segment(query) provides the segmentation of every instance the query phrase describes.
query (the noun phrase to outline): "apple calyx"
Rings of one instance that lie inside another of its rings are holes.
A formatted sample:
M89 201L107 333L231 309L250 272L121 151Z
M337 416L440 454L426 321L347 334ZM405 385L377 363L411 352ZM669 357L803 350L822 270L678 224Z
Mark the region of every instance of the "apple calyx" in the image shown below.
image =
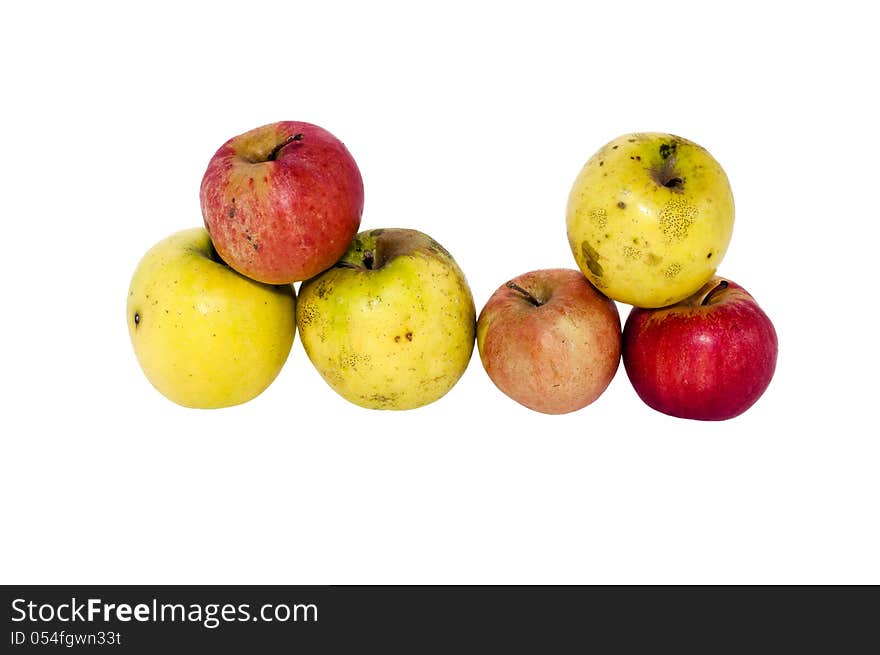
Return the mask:
M505 286L520 294L523 298L535 307L541 307L544 303L533 296L530 292L510 280Z
M267 156L266 161L275 161L282 149L291 143L303 140L303 133L298 133L288 137L282 142L274 147L272 151Z
M706 294L701 303L701 306L706 306L716 297L718 293L728 288L729 284L727 280L722 280Z

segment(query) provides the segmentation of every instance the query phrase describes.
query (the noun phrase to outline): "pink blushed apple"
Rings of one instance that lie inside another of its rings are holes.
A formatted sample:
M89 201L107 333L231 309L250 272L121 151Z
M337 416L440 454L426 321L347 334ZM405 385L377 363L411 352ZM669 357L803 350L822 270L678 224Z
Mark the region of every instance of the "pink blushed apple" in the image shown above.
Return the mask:
M262 126L228 140L210 160L201 184L200 199L204 222L217 252L225 263L243 275L264 283L284 284L309 278L331 266L341 257L359 228L364 198L362 178L355 161L343 143L329 132L313 124L287 121Z
M616 305L592 286L579 271L568 269L545 269L524 274L504 284L492 295L479 316L477 327L477 342L482 363L491 380L505 394L530 409L549 414L561 414L581 409L596 400L607 388L619 366L621 347L621 325Z
M760 398L770 383L776 367L778 340L773 324L751 295L734 282L715 276L691 297L671 306L657 309L633 308L625 324L623 335L623 359L626 372L637 393L645 403L656 410L676 417L703 420L726 420L742 414Z

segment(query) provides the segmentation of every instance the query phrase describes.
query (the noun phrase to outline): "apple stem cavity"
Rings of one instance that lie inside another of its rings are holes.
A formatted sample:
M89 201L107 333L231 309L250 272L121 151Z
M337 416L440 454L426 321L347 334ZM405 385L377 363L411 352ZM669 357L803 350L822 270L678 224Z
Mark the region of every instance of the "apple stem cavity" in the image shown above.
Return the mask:
M661 166L654 168L651 172L653 178L658 185L680 192L684 184L684 179L678 173L676 169L676 158L673 156L667 156Z
M513 282L510 281L506 283L506 287L515 291L522 295L524 299L536 307L539 307L543 305L543 303L537 299L529 292L525 289Z
M291 143L300 141L304 138L302 133L297 133L287 138L281 143L276 146L267 156L267 161L275 161L279 154L282 149Z
M338 261L334 266L336 268L345 268L361 270L371 270L377 268L374 253L370 250L365 250L363 253L361 265L343 260Z
M728 288L729 284L726 280L722 280L720 283L707 293L702 302L700 306L706 306L717 293L724 290Z

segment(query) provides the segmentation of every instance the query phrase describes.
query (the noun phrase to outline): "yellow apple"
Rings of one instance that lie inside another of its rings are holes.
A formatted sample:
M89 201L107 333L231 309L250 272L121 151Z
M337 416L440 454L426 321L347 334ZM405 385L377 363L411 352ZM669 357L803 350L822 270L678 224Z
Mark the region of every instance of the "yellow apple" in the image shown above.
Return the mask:
M217 256L207 232L200 227L175 233L150 249L140 262L132 278L127 303L127 319L130 336L138 360L146 376L156 389L175 403L192 408L219 408L243 403L259 395L274 380L288 357L295 334L295 297L292 285L269 285L256 282L232 270Z
M334 267L301 284L297 311L297 322L302 343L311 361L328 384L343 397L360 406L373 409L411 409L437 400L450 390L464 372L470 360L475 340L475 305L464 275L452 257L440 244L421 232L403 229L375 229L358 234L341 260Z
M607 296L618 301L645 308L667 306L690 296L711 278L726 252L732 234L734 219L734 202L727 176L716 160L701 146L678 136L658 133L636 133L623 136L605 145L583 167L570 192L567 211L567 231L570 246L579 267L586 277Z

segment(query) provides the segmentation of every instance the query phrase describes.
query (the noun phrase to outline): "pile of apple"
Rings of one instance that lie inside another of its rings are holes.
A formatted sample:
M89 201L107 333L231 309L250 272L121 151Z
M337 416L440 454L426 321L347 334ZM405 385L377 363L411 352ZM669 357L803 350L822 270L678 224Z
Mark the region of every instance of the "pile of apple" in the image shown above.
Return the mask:
M127 303L128 327L136 355L148 379L162 394L180 405L197 408L217 408L240 404L257 396L271 384L288 358L297 328L310 360L330 386L348 400L368 408L408 409L429 403L444 395L461 377L472 355L475 337L475 305L465 277L447 250L424 233L408 229L374 229L359 233L364 195L361 173L346 146L326 130L305 122L281 122L260 127L228 140L211 158L201 184L200 201L205 227L181 231L158 243L145 255L133 275ZM302 281L297 299L293 283Z
M621 136L601 148L583 167L570 192L567 211L568 241L580 271L564 269L534 271L504 284L490 299L478 319L478 343L483 365L496 386L523 405L545 413L566 413L587 406L604 392L616 372L622 355L625 369L638 395L652 408L675 417L720 421L739 415L753 405L768 387L775 369L778 345L773 324L751 296L735 282L714 275L731 239L734 219L733 197L725 172L707 151L691 141L670 134L638 133ZM621 335L619 315L614 300L633 306Z
M538 270L507 282L491 297L478 318L466 278L448 251L428 235L413 229L383 228L360 232L364 183L347 147L326 130L305 122L280 122L251 130L227 141L210 160L200 188L204 227L181 231L156 244L141 260L132 278L127 305L128 328L139 363L152 385L173 402L192 408L228 407L255 398L273 382L287 359L297 330L309 358L326 382L343 397L367 409L410 409L436 401L451 389L466 370L476 340L486 372L503 392L529 408L548 413L572 412L593 402L608 386L622 359L637 392L650 406L675 416L722 420L746 411L766 389L775 368L777 344L772 324L747 293L731 281L713 277L733 232L733 201L725 173L704 149L679 137L656 134L629 135L606 145L587 163L576 182L569 201L568 236L580 270ZM635 305L622 334L615 300Z

